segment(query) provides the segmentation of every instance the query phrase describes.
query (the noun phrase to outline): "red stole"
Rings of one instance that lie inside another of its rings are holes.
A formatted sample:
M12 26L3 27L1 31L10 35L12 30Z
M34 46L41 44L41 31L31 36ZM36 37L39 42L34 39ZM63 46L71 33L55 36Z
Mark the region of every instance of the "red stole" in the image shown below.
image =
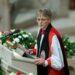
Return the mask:
M64 75L64 73L63 69L59 70L59 71L54 69L49 66L48 65L49 70L48 68L48 75ZM52 26L50 33L49 34L48 42L49 40L49 46L51 47L49 47L51 50L52 39L55 34L56 34L60 37L59 33L57 32L56 31ZM50 49L49 52L48 57L52 56L51 55Z

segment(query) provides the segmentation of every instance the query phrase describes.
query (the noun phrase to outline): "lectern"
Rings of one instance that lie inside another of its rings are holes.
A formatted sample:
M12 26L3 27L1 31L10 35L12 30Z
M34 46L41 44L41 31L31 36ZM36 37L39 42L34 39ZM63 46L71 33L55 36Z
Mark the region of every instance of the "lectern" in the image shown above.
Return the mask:
M14 71L21 71L21 72L25 74L23 75L27 75L28 73L32 73L33 75L37 75L37 67L35 63L34 62L35 59L27 58L28 57L23 57L16 53L15 50L9 49L4 46L0 44L0 57L2 60L2 67L7 71L11 71L9 72Z

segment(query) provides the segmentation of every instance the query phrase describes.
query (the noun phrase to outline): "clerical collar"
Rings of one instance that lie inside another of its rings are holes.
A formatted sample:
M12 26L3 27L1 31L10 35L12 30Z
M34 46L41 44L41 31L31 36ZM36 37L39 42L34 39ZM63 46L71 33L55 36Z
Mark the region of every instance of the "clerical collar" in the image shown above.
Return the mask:
M43 34L45 34L45 31L49 29L48 28L52 27L51 23L50 23L46 26L48 27L42 28L40 29L40 33Z
M40 29L41 36L42 35L46 34L45 33L45 30L44 29Z

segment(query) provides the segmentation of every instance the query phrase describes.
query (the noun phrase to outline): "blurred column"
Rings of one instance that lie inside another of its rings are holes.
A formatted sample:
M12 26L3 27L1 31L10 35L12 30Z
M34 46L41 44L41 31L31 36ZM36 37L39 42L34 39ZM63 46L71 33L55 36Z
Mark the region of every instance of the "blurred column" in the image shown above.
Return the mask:
M69 0L60 0L59 12L59 16L68 16L69 6Z
M0 0L0 31L6 31L10 29L10 13L9 0Z

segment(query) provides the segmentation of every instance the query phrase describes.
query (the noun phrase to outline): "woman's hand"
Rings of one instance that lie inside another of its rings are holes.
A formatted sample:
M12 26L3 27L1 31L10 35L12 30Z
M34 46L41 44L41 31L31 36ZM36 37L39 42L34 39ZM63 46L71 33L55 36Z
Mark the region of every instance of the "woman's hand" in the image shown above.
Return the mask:
M35 60L35 64L42 65L45 63L45 59L43 58L38 58L36 59Z
M28 54L32 54L32 49L29 49L24 51L26 52L24 53Z

